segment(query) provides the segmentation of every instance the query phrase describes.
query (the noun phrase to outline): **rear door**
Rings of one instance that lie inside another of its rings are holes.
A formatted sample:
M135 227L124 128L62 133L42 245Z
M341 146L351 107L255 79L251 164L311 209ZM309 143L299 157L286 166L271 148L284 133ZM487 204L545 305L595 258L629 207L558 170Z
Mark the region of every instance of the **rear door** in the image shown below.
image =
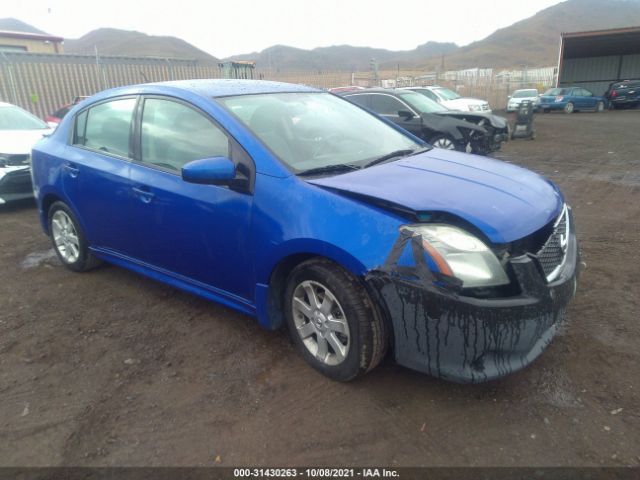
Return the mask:
M131 253L130 223L129 214L132 200L129 173L130 159L132 155L131 140L134 113L138 99L134 95L114 99L93 105L76 115L73 136L69 146L65 149L63 169L63 187L66 195L78 216L89 241L90 245L126 255Z
M589 109L594 109L596 105L596 100L593 95L590 91L583 88L579 88L581 103L582 108Z
M148 96L141 103L138 114L139 136L135 160L130 167L131 188L134 198L131 213L137 244L134 256L140 261L157 269L229 292L246 299L251 299L253 294L251 243L248 235L253 197L250 186L244 189L233 189L229 187L188 183L181 178L181 167L190 161L219 156L231 158L245 178L254 178L255 168L248 154L215 122L205 113L192 105L173 98Z

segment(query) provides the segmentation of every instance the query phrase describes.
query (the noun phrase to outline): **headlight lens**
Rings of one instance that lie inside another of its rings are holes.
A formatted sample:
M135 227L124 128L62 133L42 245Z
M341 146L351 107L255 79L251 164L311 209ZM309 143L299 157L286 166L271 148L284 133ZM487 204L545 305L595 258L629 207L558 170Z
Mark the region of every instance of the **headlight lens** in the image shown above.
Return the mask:
M469 105L469 110L472 111L479 111L481 110L481 106L479 105Z
M477 287L488 287L508 284L509 280L506 272L493 252L478 238L457 227L443 224L419 224L402 227L416 235L421 235L423 246L443 274L456 277L462 281L464 288Z

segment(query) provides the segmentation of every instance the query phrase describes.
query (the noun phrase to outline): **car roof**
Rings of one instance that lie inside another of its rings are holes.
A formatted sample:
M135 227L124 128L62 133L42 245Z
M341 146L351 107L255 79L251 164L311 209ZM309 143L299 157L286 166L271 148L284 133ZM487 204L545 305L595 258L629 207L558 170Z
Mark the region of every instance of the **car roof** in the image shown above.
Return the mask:
M322 90L302 85L278 82L259 80L217 79L197 79L141 84L114 88L100 93L95 97L109 97L116 95L138 94L148 92L156 93L165 91L171 93L177 90L187 91L207 97L219 97L256 94L275 93L322 92Z
M342 96L349 96L366 94L375 93L380 93L398 96L399 93L406 93L408 90L398 89L372 88L368 88L363 90L357 90L345 92L337 92L337 95ZM399 91L404 90L401 92Z

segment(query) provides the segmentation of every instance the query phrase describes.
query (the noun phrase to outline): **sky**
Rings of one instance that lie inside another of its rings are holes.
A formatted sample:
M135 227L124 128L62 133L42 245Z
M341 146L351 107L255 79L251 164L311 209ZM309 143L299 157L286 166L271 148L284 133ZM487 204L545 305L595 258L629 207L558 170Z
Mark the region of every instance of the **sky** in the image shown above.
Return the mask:
M398 2L367 0L224 0L0 0L0 18L14 17L49 33L67 38L77 38L97 28L106 27L140 31L152 35L176 36L219 58L257 51L278 44L308 49L318 47L344 44L398 50L409 50L428 41L454 42L462 46L484 38L496 30L533 15L538 11L558 3L560 0L493 0L489 1L467 0L405 0Z

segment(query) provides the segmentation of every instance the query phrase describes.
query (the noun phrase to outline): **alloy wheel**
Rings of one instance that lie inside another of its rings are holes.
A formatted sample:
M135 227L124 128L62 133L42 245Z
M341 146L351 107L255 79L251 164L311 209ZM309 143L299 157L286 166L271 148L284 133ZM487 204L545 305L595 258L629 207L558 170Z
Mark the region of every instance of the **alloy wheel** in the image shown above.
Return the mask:
M73 263L78 260L80 253L80 246L77 232L73 222L66 212L62 210L56 210L51 219L52 234L55 246L63 260L67 263Z
M439 148L451 150L454 150L455 148L453 141L446 137L440 137L433 142L433 146Z
M317 360L326 365L333 366L341 364L347 357L351 343L350 331L345 313L334 294L325 286L315 281L307 280L300 283L294 290L291 307L296 330L306 348Z

